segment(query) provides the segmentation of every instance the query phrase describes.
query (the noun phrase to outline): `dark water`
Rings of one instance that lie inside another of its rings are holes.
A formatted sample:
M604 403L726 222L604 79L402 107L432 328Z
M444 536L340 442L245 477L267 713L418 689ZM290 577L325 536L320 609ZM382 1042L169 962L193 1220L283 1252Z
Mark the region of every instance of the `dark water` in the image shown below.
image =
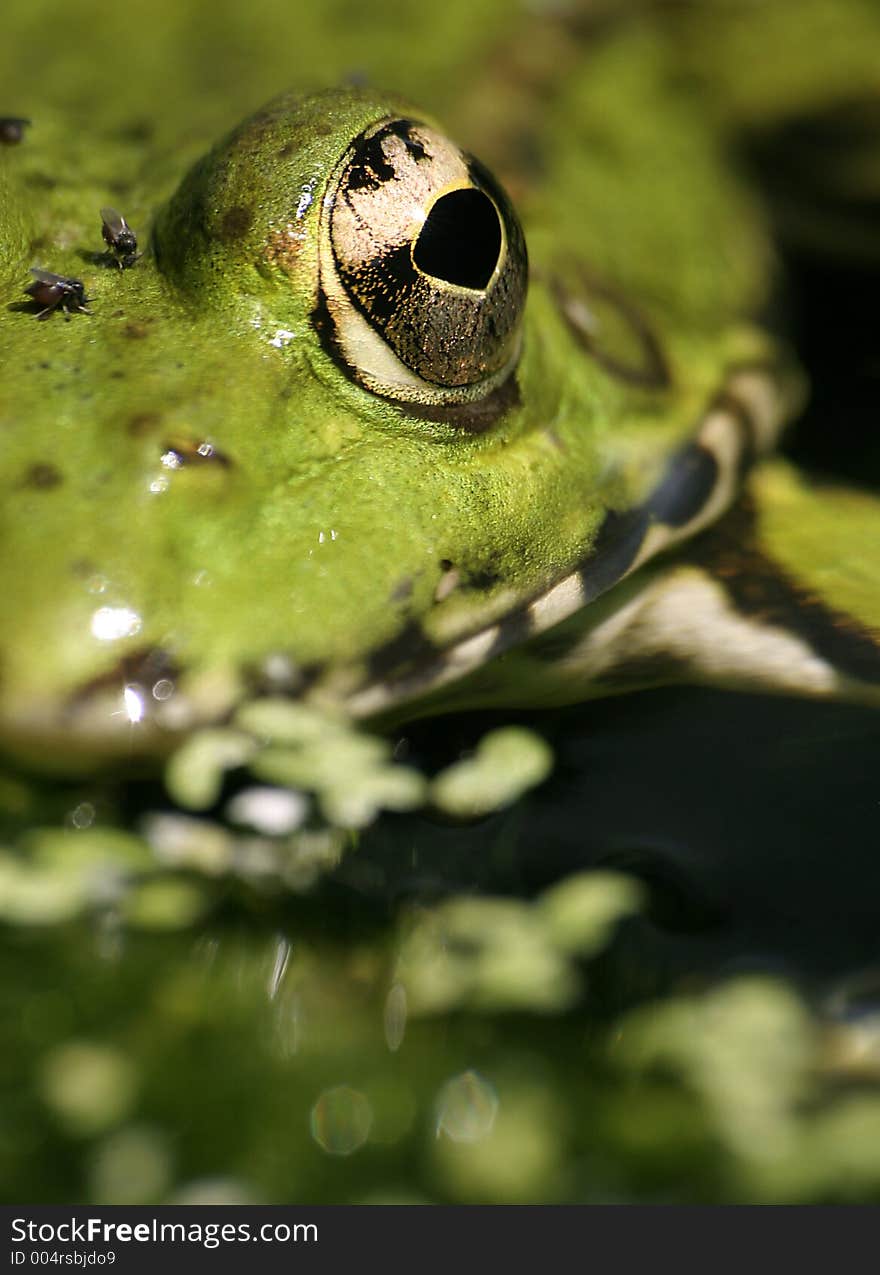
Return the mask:
M570 710L543 724L559 758L551 780L512 809L466 827L402 815L380 821L315 892L300 896L225 882L205 922L163 930L119 926L111 908L87 923L7 930L0 945L0 1016L7 1037L0 1055L0 1178L6 1200L144 1202L170 1199L300 1201L848 1200L874 1198L880 1189L880 1068L872 1041L877 1004L878 794L880 728L868 711L696 691L665 690ZM645 906L594 960L558 959L530 928L545 889L596 866L624 870L646 884ZM412 733L412 750L456 750L485 720L447 722L444 746ZM460 908L463 895L481 910L464 927L442 908ZM511 918L494 911L496 895L522 911ZM430 918L445 915L439 944ZM743 1146L740 1128L758 1122Z
M368 836L360 853L343 867L340 877L369 896L479 889L532 895L562 877L586 867L609 867L632 873L645 882L649 892L648 916L628 926L620 944L608 957L609 977L616 957L622 961L619 992L624 998L657 989L686 975L762 968L783 971L814 984L869 964L880 956L877 903L880 898L880 723L875 712L859 708L694 689L670 688L582 706L544 723L558 760L551 779L516 808L472 827L421 824L408 835L383 825ZM409 845L419 845L415 863Z

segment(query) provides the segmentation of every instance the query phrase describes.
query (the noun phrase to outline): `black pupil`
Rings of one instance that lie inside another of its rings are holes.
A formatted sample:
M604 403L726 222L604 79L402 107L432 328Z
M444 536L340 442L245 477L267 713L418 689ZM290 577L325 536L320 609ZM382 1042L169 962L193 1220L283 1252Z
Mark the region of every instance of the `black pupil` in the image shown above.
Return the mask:
M502 233L498 214L492 201L478 189L470 188L453 191L441 197L433 205L413 248L413 259L417 267L428 275L453 285L474 289L484 289L496 268L502 242Z

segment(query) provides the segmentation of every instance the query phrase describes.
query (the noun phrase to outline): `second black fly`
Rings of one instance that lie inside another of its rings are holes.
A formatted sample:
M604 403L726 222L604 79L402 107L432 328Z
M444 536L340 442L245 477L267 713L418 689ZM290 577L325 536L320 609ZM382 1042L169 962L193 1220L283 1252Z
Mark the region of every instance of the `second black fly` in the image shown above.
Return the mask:
M120 270L131 267L139 258L137 239L135 234L122 215L113 208L106 207L101 209L102 227L102 235Z

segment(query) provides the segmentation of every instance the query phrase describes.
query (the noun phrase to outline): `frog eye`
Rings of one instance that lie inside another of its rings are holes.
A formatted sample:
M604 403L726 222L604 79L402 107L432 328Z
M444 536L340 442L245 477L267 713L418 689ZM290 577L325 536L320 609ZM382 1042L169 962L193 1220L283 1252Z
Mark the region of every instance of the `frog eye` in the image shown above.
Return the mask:
M507 379L519 356L521 320L527 285L527 254L522 230L508 198L487 170L431 126L409 119L386 119L362 133L347 151L332 177L323 203L320 239L320 296L314 319L326 345L352 378L378 394L407 402L433 404L469 402L486 397Z

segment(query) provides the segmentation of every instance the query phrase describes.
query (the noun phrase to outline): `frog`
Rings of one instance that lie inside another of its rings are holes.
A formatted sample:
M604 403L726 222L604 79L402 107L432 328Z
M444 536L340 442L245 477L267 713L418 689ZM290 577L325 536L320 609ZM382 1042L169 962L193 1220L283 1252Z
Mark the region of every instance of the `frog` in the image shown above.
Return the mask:
M0 153L0 281L3 287L0 423L4 435L0 645L0 748L25 769L68 774L164 760L194 734L267 697L297 703L380 729L418 715L485 705L548 706L674 680L880 704L880 510L867 490L813 483L771 456L807 394L805 378L767 316L779 284L767 214L725 145L735 126L786 120L819 97L878 87L869 42L880 29L869 5L846 5L856 36L841 51L821 40L828 8L817 1L764 14L704 5L670 15L643 5L524 10L487 3L470 44L452 49L471 81L431 64L424 106L414 100L420 74L384 53L374 60L384 79L399 73L406 96L365 83L281 91L205 150L210 115L194 81L182 115L151 101L158 125L125 116L121 70L105 57L92 100L105 120L48 101L14 104L33 121L23 142ZM92 313L38 317L23 292L31 268L82 280ZM114 208L137 233L141 254L123 270L99 250L101 208ZM336 38L334 5L302 17L301 71ZM390 40L397 22L429 22L410 7L391 4L376 41ZM769 76L732 73L763 41ZM465 41L464 5L449 5L448 38ZM793 20L812 34L805 54L787 47ZM354 33L337 33L342 58Z

